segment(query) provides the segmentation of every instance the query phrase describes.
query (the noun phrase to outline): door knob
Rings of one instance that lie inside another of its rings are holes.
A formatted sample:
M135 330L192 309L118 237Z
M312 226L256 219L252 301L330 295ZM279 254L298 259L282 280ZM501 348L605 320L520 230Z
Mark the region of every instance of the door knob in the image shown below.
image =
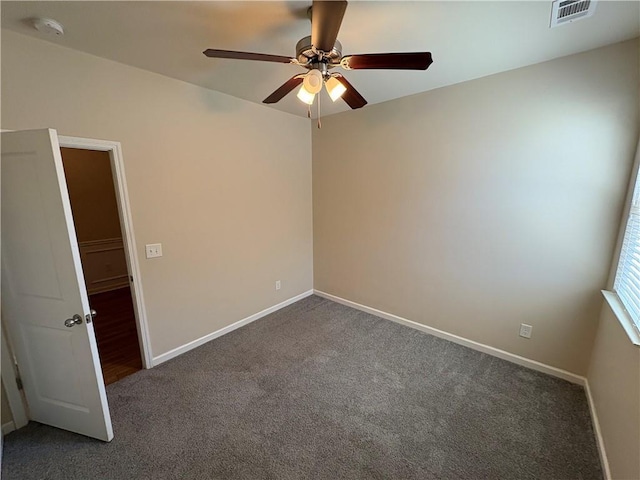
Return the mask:
M65 326L70 328L76 325L82 324L82 318L79 314L75 314L72 318L66 319L64 323Z

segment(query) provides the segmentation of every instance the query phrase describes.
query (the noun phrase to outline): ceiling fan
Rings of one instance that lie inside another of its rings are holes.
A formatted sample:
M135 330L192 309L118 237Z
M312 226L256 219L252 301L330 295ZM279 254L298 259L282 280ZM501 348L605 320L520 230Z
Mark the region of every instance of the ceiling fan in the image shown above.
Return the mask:
M336 39L347 7L347 1L328 1L314 0L309 10L312 24L311 36L304 37L296 44L296 57L292 58L285 56L246 52L212 49L208 49L203 52L207 57L263 61L298 65L310 71L293 76L266 98L262 102L268 104L276 103L298 86L302 85L297 95L300 100L311 106L316 95L321 91L324 84L330 97L334 102L340 97L353 109L361 108L368 103L365 99L347 80L342 74L329 71L338 66L346 70L365 69L426 70L432 63L431 52L383 53L348 55L342 56L342 44Z

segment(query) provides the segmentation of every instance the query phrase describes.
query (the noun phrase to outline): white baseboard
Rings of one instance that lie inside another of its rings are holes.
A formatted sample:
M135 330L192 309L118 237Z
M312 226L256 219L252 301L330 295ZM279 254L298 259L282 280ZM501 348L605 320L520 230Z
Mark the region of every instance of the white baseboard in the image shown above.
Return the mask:
M3 436L15 430L16 430L15 425L13 421L12 421L2 424L1 429L2 427L2 434Z
M608 459L606 453L605 446L594 401L591 392L588 380L586 380L584 386L590 411L593 426L596 439L596 442L605 480L612 480Z
M374 315L427 333L432 335L508 361L522 366L566 380L570 382L584 386L586 383L586 378L582 376L533 360L502 350L431 327L418 323L414 321L348 300L319 290L314 290L314 294L333 301Z
M302 299L313 295L313 290L312 289L290 298L280 303L247 317L216 331L185 344L153 358L153 366L156 366L212 340L239 328Z

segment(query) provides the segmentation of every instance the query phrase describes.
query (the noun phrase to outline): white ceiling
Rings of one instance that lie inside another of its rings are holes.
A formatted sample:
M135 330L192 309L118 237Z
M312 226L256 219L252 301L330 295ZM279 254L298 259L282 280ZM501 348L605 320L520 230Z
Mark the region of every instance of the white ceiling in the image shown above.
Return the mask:
M310 22L305 15L310 1L209 2L117 1L21 2L1 1L2 27L75 49L168 76L258 103L293 75L304 70L294 65L224 59L209 59L201 53L207 48L248 51L294 56L296 41L310 33ZM640 1L599 1L594 16L552 29L548 28L552 1L476 1L467 2L447 1L350 1L339 34L344 54L415 51L431 51L435 62L427 71L349 71L344 74L364 97L372 104L520 67L634 38L640 35ZM50 17L65 25L64 37L51 37L36 31L28 19L38 16ZM306 108L292 93L271 107L305 117ZM349 110L343 101L332 103L325 93L322 104L323 115Z

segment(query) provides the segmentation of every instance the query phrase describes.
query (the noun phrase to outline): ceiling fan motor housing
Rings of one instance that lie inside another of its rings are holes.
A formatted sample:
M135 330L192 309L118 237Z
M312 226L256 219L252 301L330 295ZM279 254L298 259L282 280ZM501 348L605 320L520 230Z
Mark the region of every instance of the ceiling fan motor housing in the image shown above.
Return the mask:
M296 58L301 65L310 69L314 68L313 64L321 63L325 63L329 69L340 65L340 61L342 57L342 45L337 39L334 46L330 52L322 52L322 59L320 59L317 51L313 47L311 41L311 36L306 36L296 43Z

